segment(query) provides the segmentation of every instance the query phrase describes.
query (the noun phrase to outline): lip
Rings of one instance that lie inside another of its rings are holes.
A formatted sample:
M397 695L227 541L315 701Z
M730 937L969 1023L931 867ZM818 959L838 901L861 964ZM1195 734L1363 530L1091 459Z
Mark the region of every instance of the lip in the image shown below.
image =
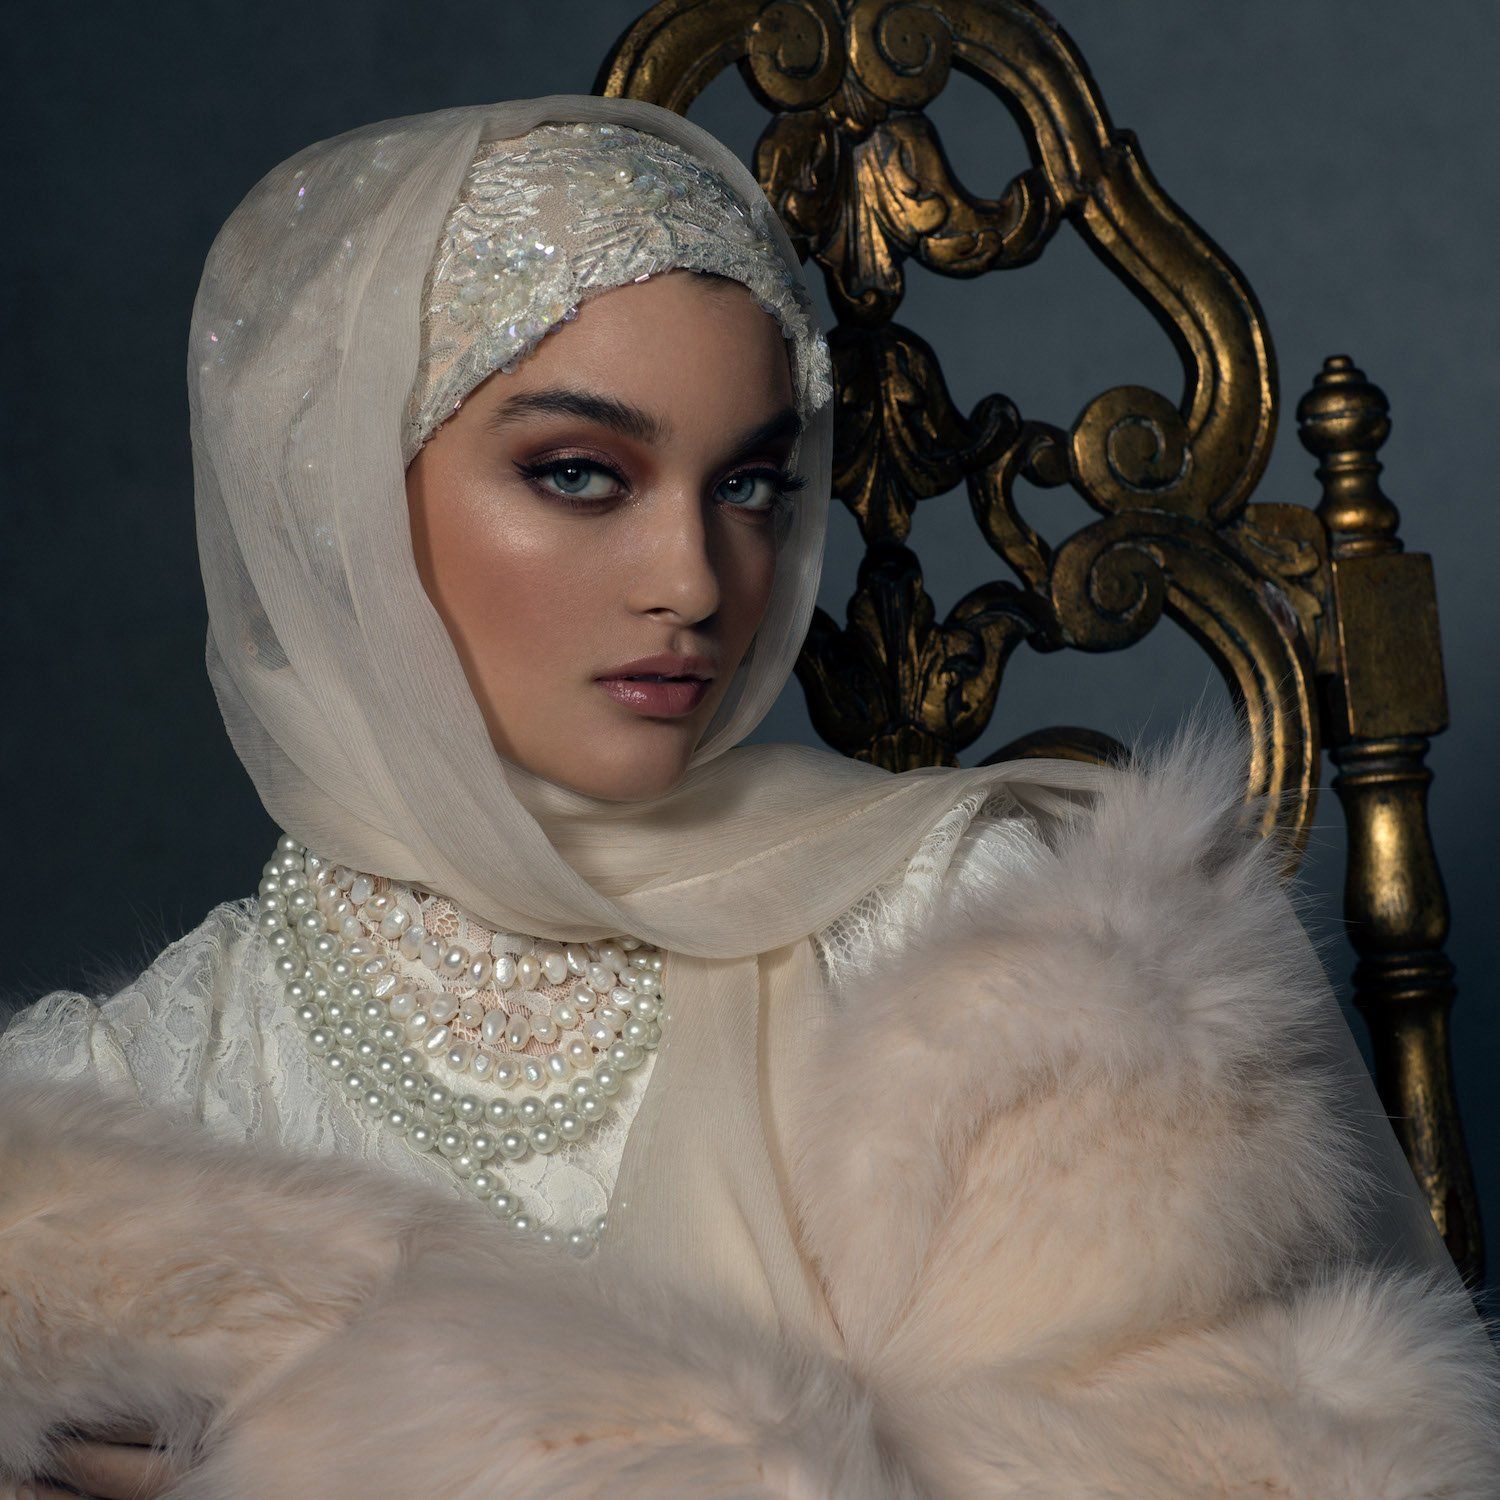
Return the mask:
M654 717L678 717L692 712L704 698L713 680L713 665L706 657L665 653L658 653L611 668L596 678L602 689L618 702L644 715ZM644 681L635 679L648 674L680 679L668 681Z

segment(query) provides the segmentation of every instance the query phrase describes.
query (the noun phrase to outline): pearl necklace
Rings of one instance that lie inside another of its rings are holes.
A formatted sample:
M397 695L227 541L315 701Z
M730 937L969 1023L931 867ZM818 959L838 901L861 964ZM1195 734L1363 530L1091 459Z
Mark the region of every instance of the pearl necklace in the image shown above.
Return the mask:
M259 881L259 922L305 1045L347 1098L401 1137L411 1149L441 1164L515 1233L587 1256L605 1231L605 1216L568 1230L539 1227L497 1170L497 1163L552 1152L605 1120L625 1078L661 1041L663 954L634 937L562 947L495 933L489 953L477 953L427 932L414 912L376 879L333 864L284 834ZM545 1100L535 1094L484 1100L450 1089L423 1064L440 1056L453 1069L502 1086L563 1084ZM570 981L566 994L541 1012L541 987ZM398 954L434 982L423 988L404 976ZM521 1049L554 1042L558 1046L543 1057Z

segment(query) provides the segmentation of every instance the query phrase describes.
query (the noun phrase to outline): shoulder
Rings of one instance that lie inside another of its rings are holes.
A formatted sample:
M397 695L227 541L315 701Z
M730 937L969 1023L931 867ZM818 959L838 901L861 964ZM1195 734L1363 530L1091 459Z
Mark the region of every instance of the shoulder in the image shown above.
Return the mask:
M168 944L144 968L105 976L92 995L73 990L52 991L15 1012L0 1037L0 1077L28 1074L59 1080L82 1075L132 1083L137 1091L166 1103L191 1102L191 1092L201 1081L208 1054L224 1047L251 1024L250 1002L255 989L258 937L253 899L217 903L194 929Z

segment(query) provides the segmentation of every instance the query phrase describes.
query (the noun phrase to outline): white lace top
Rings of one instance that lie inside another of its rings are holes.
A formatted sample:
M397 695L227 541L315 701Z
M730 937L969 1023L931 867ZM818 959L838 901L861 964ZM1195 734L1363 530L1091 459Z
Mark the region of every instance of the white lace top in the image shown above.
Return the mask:
M132 1084L142 1099L182 1109L228 1140L268 1140L309 1153L344 1153L459 1193L461 1189L441 1163L413 1150L339 1091L308 1050L257 922L257 902L250 898L218 904L198 927L167 947L133 983L102 1001L71 991L52 992L16 1014L0 1041L0 1079L22 1072L67 1079L87 1072ZM817 951L825 975L843 977L860 966L899 922L908 926L953 882L976 877L987 859L1025 860L1036 847L1033 828L1003 793L966 797L933 828L910 861L817 934ZM653 1052L627 1075L608 1118L577 1141L505 1166L523 1205L540 1224L579 1224L605 1213L630 1125L651 1077ZM424 919L448 924L477 950L488 931L439 898L423 910ZM485 1097L498 1087L465 1074L452 1076L455 1090ZM425 893L374 881L375 890L384 887L433 902ZM445 1065L439 1057L427 1065L441 1076Z

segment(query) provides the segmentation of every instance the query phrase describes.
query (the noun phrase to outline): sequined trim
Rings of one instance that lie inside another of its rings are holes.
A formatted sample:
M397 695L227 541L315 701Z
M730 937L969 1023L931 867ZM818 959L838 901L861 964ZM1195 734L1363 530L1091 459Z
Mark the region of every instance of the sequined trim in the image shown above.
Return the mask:
M773 212L763 196L746 207L720 174L667 140L621 126L578 124L540 126L520 139L485 144L477 154L438 246L423 295L423 344L403 436L407 461L474 387L495 370L512 371L552 328L574 317L587 296L674 268L710 271L741 282L780 323L791 346L794 386L804 419L832 398L831 357L806 290L783 260L772 238Z

